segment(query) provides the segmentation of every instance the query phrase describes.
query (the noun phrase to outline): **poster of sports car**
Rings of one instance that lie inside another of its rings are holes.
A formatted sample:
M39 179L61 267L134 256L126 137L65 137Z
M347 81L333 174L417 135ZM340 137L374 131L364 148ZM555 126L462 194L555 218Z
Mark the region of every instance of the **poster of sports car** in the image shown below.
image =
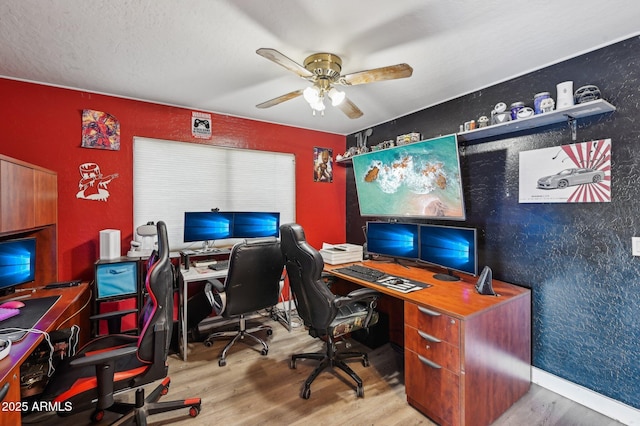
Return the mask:
M611 138L597 140L561 146L520 152L519 159L519 203L578 203L611 202Z

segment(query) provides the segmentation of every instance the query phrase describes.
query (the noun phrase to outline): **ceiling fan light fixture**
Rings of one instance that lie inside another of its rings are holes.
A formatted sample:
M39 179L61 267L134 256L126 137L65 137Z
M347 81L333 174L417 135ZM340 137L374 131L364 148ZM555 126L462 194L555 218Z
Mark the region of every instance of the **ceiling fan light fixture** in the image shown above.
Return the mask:
M306 101L310 104L312 104L318 102L320 98L320 90L315 86L308 86L303 92L303 96Z
M337 90L337 89L333 87L329 90L328 95L332 102L332 106L337 106L343 102L345 98L346 97L345 92Z
M324 111L326 107L321 98L319 98L316 102L310 103L311 108L316 111Z

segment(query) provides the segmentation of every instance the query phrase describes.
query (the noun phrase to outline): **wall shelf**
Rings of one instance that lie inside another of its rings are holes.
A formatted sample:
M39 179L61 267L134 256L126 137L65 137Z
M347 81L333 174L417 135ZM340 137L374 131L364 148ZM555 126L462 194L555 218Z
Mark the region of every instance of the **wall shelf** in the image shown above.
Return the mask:
M575 119L616 111L616 108L605 100L599 99L589 102L576 105L570 107L541 114L526 118L493 125L486 127L458 133L458 140L467 142L475 140L498 136L510 133L537 128L566 121L575 124Z
M612 112L617 109L608 102L602 99L598 99L559 110L556 110L526 118L493 125L468 131L461 132L457 134L458 141L463 141L467 142L504 135L517 132L537 128L566 121L572 126L572 137L575 141L576 125L576 119ZM345 166L352 164L352 157L348 157L340 160L335 160L336 164Z

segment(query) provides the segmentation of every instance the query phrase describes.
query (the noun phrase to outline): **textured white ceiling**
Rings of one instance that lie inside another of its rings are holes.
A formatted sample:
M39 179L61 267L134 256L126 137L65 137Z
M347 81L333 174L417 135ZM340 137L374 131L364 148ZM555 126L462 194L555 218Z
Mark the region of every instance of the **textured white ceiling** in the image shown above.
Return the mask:
M640 3L636 0L482 0L322 0L234 0L4 0L0 2L0 76L173 105L340 134L352 133L559 61L640 33ZM415 69L411 78L344 88L349 98L365 113L360 119L351 120L330 106L324 116L314 116L302 97L262 110L254 105L309 85L305 80L254 53L260 47L271 47L300 63L310 54L322 51L335 53L343 59L343 74L405 62ZM550 82L549 91L557 82Z

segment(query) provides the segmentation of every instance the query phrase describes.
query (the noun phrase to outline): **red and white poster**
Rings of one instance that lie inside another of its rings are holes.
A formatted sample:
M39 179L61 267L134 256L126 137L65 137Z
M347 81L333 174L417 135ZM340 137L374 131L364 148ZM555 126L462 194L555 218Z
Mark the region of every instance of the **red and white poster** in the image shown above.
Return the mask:
M611 202L611 138L554 147L520 152L519 163L519 203L578 203Z

